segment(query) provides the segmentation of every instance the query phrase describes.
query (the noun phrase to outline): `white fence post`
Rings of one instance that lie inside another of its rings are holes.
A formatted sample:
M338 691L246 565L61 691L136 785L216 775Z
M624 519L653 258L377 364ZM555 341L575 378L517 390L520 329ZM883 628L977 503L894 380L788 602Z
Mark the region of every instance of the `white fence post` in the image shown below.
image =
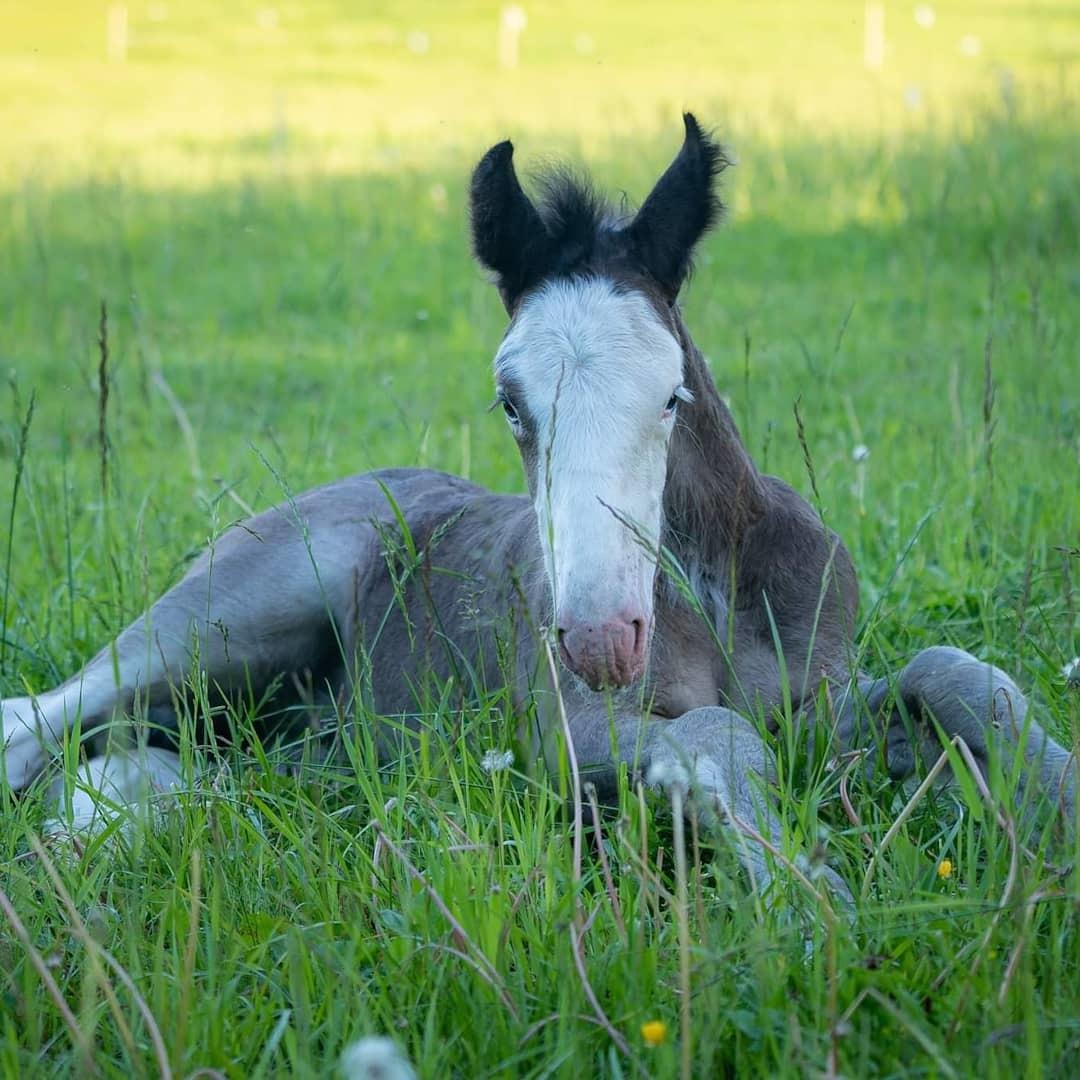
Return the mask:
M525 10L519 5L513 4L502 8L500 15L497 42L497 64L504 69L514 69L519 65L519 37L527 25L527 16Z
M869 70L880 70L884 65L886 45L885 34L885 5L879 0L867 0L865 10L864 63Z
M129 42L129 28L128 9L125 4L113 4L108 7L106 18L106 52L108 60L114 62L122 62L126 60Z

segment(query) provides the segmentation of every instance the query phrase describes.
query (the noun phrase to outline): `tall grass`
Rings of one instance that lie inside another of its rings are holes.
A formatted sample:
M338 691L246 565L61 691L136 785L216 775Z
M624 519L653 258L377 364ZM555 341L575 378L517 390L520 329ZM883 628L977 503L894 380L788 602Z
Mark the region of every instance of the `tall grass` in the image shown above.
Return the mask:
M12 375L0 459L6 513L2 693L41 689L74 671L181 573L191 555L232 520L335 476L392 463L442 466L504 491L522 488L516 453L490 404L489 361L504 324L497 297L470 264L462 210L467 169L489 143L513 132L523 161L536 149L570 148L602 177L640 199L676 145L676 106L712 102L740 164L728 173L729 222L705 247L686 297L687 319L760 464L796 485L845 539L860 571L863 616L856 648L867 670L886 674L923 645L954 642L1009 670L1032 696L1045 726L1076 746L1080 698L1063 683L1061 665L1080 652L1077 600L1080 228L1071 70L1058 79L1037 57L1044 29L1067 55L1069 11L1048 8L1053 25L994 8L977 77L954 53L967 14L942 7L937 25L952 51L932 54L920 115L904 106L901 59L928 42L889 9L897 60L858 110L849 99L870 76L826 77L852 51L842 5L815 7L771 53L765 24L731 17L747 88L687 77L671 86L640 40L692 40L700 9L675 6L571 29L567 12L530 11L537 52L495 103L484 73L494 11L481 4L468 17L465 118L449 134L416 104L451 83L436 8L348 23L332 4L313 7L287 50L261 53L229 44L256 12L208 21L197 4L146 27L128 62L65 114L64 80L103 72L86 43L102 12L76 14L45 42L39 69L8 68L0 80L39 79L36 117L68 148L46 161L29 120L2 138L7 174L0 188L0 352ZM825 856L859 896L852 922L830 920L799 884L768 911L752 898L728 836L676 831L670 805L624 780L616 809L590 830L576 829L571 771L537 772L520 750L511 770L485 770L484 752L516 749L504 695L497 686L470 710L434 702L418 760L378 769L370 736L349 740L344 763L285 762L259 743L245 709L230 718L244 745L210 751L203 779L146 827L40 846L43 793L0 794L0 887L12 913L0 922L0 1073L13 1075L167 1075L327 1075L350 1038L375 1031L395 1037L425 1076L679 1075L770 1074L1071 1076L1080 1038L1080 939L1076 931L1075 840L1036 837L1012 808L1004 776L917 795L867 778L788 725L777 747L785 850ZM350 120L330 76L346 62L348 26L395 37ZM594 60L559 60L573 29L621 60L604 102L569 122L573 91L597 86ZM827 47L804 62L815 92L788 110L779 91L806 50L791 45L813 21ZM274 142L256 71L286 63L283 141ZM108 304L108 487L102 483L101 304ZM147 130L155 78L189 89ZM410 27L429 33L431 69L400 54ZM191 116L223 86L238 93L236 115L206 107L201 132ZM1009 95L989 65L993 49L1015 60ZM707 33L689 56L701 71L718 49ZM554 80L564 75L568 103L544 114ZM668 1040L649 1047L640 1026L664 1021ZM111 134L92 135L97 112L119 118ZM313 55L327 56L324 76L303 74ZM182 752L191 773L190 717Z

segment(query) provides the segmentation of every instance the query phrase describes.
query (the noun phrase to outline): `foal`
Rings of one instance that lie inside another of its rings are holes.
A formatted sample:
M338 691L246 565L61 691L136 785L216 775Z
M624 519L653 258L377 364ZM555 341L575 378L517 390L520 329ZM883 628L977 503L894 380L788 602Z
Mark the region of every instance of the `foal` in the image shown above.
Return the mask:
M677 301L696 245L720 214L715 179L726 164L720 149L687 113L681 151L635 215L617 214L586 185L559 173L547 179L538 205L524 193L514 172L510 142L495 145L480 161L471 180L471 217L475 255L491 273L511 321L494 359L496 394L522 459L530 497L495 495L463 479L432 471L401 469L364 474L326 485L232 528L163 597L72 679L43 694L0 702L6 782L21 789L42 769L78 716L84 727L130 712L167 719L196 664L223 698L306 682L348 714L387 716L375 735L384 756L402 752L400 731L417 728L426 687L451 685L463 697L510 680L516 715L536 718L527 733L537 755L557 759L563 707L577 760L598 788L613 789L622 765L660 785L687 790L698 813L734 828L742 861L760 890L770 881L767 847L780 843L780 823L767 791L773 758L751 715L771 719L787 697L810 719L823 682L839 708L826 720L838 750L865 748L898 779L940 755L942 738L962 737L982 767L995 755L1022 755L1025 796L1057 802L1070 819L1074 812L1077 771L1071 756L1027 716L1024 696L1004 673L954 648L930 649L916 657L891 685L849 670L858 590L848 551L790 486L756 470L684 324ZM143 784L171 785L179 774L176 754L162 749L91 760L91 779L126 800Z

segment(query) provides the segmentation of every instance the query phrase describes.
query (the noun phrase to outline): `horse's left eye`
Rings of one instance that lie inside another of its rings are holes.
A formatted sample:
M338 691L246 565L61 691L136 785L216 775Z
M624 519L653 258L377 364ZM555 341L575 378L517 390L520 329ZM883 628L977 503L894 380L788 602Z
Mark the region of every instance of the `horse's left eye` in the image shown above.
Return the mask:
M678 405L679 399L677 394L673 393L665 408L665 413L670 413L674 412Z

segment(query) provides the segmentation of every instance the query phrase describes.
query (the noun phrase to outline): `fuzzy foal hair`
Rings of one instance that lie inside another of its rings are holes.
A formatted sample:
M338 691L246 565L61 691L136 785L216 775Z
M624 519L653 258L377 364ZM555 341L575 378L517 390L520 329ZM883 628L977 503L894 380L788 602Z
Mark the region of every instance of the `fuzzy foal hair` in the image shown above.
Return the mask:
M719 217L723 208L716 190L716 178L729 163L720 145L704 132L690 112L684 115L685 135L682 148L640 208L629 221L596 193L587 181L560 169L539 178L540 198L537 205L524 193L513 166L513 146L508 140L495 145L482 158L471 177L470 208L474 252L481 263L492 272L507 310L513 311L524 294L549 278L604 270L649 278L669 301L673 301L690 270L694 247Z

